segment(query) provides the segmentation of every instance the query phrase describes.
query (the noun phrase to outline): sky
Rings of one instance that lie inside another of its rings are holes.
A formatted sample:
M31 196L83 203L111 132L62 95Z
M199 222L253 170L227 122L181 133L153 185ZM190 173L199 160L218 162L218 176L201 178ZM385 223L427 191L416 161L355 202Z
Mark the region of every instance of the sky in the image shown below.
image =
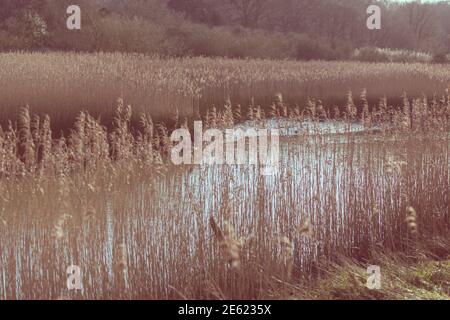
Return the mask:
M400 2L413 2L417 0L393 0L391 1ZM429 3L436 2L442 2L442 0L422 0L422 2L431 2Z
M446 0L422 0L422 2L426 3L441 2ZM392 0L390 1L397 2L413 2L418 0Z

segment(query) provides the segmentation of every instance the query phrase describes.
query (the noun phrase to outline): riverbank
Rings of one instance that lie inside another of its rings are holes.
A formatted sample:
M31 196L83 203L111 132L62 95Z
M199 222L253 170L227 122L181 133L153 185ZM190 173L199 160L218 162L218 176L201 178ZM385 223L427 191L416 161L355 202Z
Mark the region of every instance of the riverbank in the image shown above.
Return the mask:
M449 241L440 239L429 242L426 249L421 249L417 254L417 259L402 253L377 253L367 262L363 263L352 259L342 257L336 262L325 265L320 269L321 274L317 280L311 282L309 286L297 286L287 285L279 291L287 290L280 296L275 297L282 299L340 300L450 300L450 250ZM372 281L368 280L369 276L367 269L368 265L380 267L380 287L374 288Z

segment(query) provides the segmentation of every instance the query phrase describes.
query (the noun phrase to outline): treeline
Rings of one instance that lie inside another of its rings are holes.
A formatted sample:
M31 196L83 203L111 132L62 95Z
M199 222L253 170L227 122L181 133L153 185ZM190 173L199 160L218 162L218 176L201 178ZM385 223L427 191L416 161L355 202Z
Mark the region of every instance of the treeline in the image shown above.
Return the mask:
M132 0L81 0L76 2L82 7L82 30L71 31L66 28L66 8L74 2L70 0L0 0L0 50L60 50L83 51L122 51L174 56L192 55L289 59L321 59L326 60L360 58L376 61L390 60L389 51L371 49L367 47L388 48L430 53L437 62L444 62L450 50L450 4L445 1L434 3L401 3L386 1L354 0ZM381 30L370 30L366 27L367 7L374 2L382 8L381 22ZM364 48L355 54L357 48Z

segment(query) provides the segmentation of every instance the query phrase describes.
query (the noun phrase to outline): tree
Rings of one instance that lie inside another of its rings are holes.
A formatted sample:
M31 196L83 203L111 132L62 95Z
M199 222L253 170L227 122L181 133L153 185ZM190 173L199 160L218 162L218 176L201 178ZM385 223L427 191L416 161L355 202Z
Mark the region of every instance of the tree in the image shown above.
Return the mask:
M251 27L249 28L257 27L260 21L268 11L268 4L271 2L268 0L225 0L224 3L226 9L227 7L231 16L235 16L236 22L245 27Z
M418 2L412 2L404 5L404 14L410 30L411 31L415 41L414 50L426 49L425 39L433 38L436 30L435 19L435 13L432 5Z
M263 24L264 28L270 30L276 29L285 32L298 32L300 33L307 32L312 24L313 24L315 19L314 14L316 11L319 1L303 0L285 0L281 1L273 0L266 6L270 9L270 14L266 14Z
M210 25L218 25L222 23L221 17L218 11L218 6L213 1L203 0L168 0L167 6L171 9L175 11L183 13L187 18L193 21Z

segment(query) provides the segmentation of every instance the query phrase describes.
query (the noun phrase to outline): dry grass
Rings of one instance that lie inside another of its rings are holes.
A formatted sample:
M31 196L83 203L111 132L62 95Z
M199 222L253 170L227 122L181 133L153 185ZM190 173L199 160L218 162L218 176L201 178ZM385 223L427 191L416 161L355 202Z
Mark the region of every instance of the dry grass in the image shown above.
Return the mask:
M120 95L133 106L136 115L145 112L158 120L165 119L178 108L181 117L193 116L199 107L203 112L213 104L221 110L224 102L229 96L234 103L247 107L253 101L256 105L269 106L274 92L280 92L289 104L299 103L302 108L308 97L319 97L326 105L341 104L345 101L343 93L350 91L358 92L367 87L368 99L372 104L385 94L391 104L401 103L399 93L405 91L414 96L419 96L423 93L430 96L447 88L450 81L450 66L418 64L370 64L351 62L306 62L258 60L237 60L202 58L180 59L158 59L141 55L109 54L33 53L0 53L0 124L5 125L7 120L16 118L17 111L28 104L33 113L41 115L47 114L52 118L57 134L62 129L67 129L80 111L86 110L97 119L100 115L104 123L110 126L115 106L115 98Z
M297 291L291 291L293 295L279 298L287 298L298 297L310 299L346 300L353 299L369 299L400 300L404 299L425 300L450 300L450 260L438 260L429 253L423 250L422 254L428 258L412 264L410 259L403 254L377 253L369 263L379 265L381 273L381 290L371 290L366 287L367 278L366 265L352 259L344 258L335 263L329 264L323 268L323 277L307 289L298 287ZM434 242L447 249L448 254L449 242Z
M389 107L383 99L377 107L369 109L364 92L358 104L349 93L346 104L337 109L324 107L320 101L310 100L304 110L286 104L278 94L269 110L273 116L286 116L299 121L310 119L315 123L326 118L352 123L359 120L370 129L377 125L379 132L368 131L357 135L347 132L337 137L304 133L285 145L279 174L273 181L257 174L255 167L192 167L190 172L172 167L166 157L171 147L168 127L187 125L175 117L172 125L154 124L150 117L142 115L140 131L131 132L132 110L121 99L116 106L113 126L109 131L86 112L79 113L71 134L52 140L50 117L39 118L22 108L16 129L12 124L0 132L0 298L13 299L74 298L251 299L304 296L298 292L324 277L322 266L338 261L342 256L355 258L363 265L375 260L379 250L405 253L407 261L413 265L422 259L421 253L438 237L448 238L450 226L450 146L448 133L450 126L450 99L448 95L433 99L404 99L403 106ZM227 100L223 110L209 109L204 118L209 126L225 127L235 122L264 119L264 112L256 104L243 109ZM83 292L67 292L65 269L72 264L80 265L83 273ZM434 257L448 258L448 247L433 250Z

